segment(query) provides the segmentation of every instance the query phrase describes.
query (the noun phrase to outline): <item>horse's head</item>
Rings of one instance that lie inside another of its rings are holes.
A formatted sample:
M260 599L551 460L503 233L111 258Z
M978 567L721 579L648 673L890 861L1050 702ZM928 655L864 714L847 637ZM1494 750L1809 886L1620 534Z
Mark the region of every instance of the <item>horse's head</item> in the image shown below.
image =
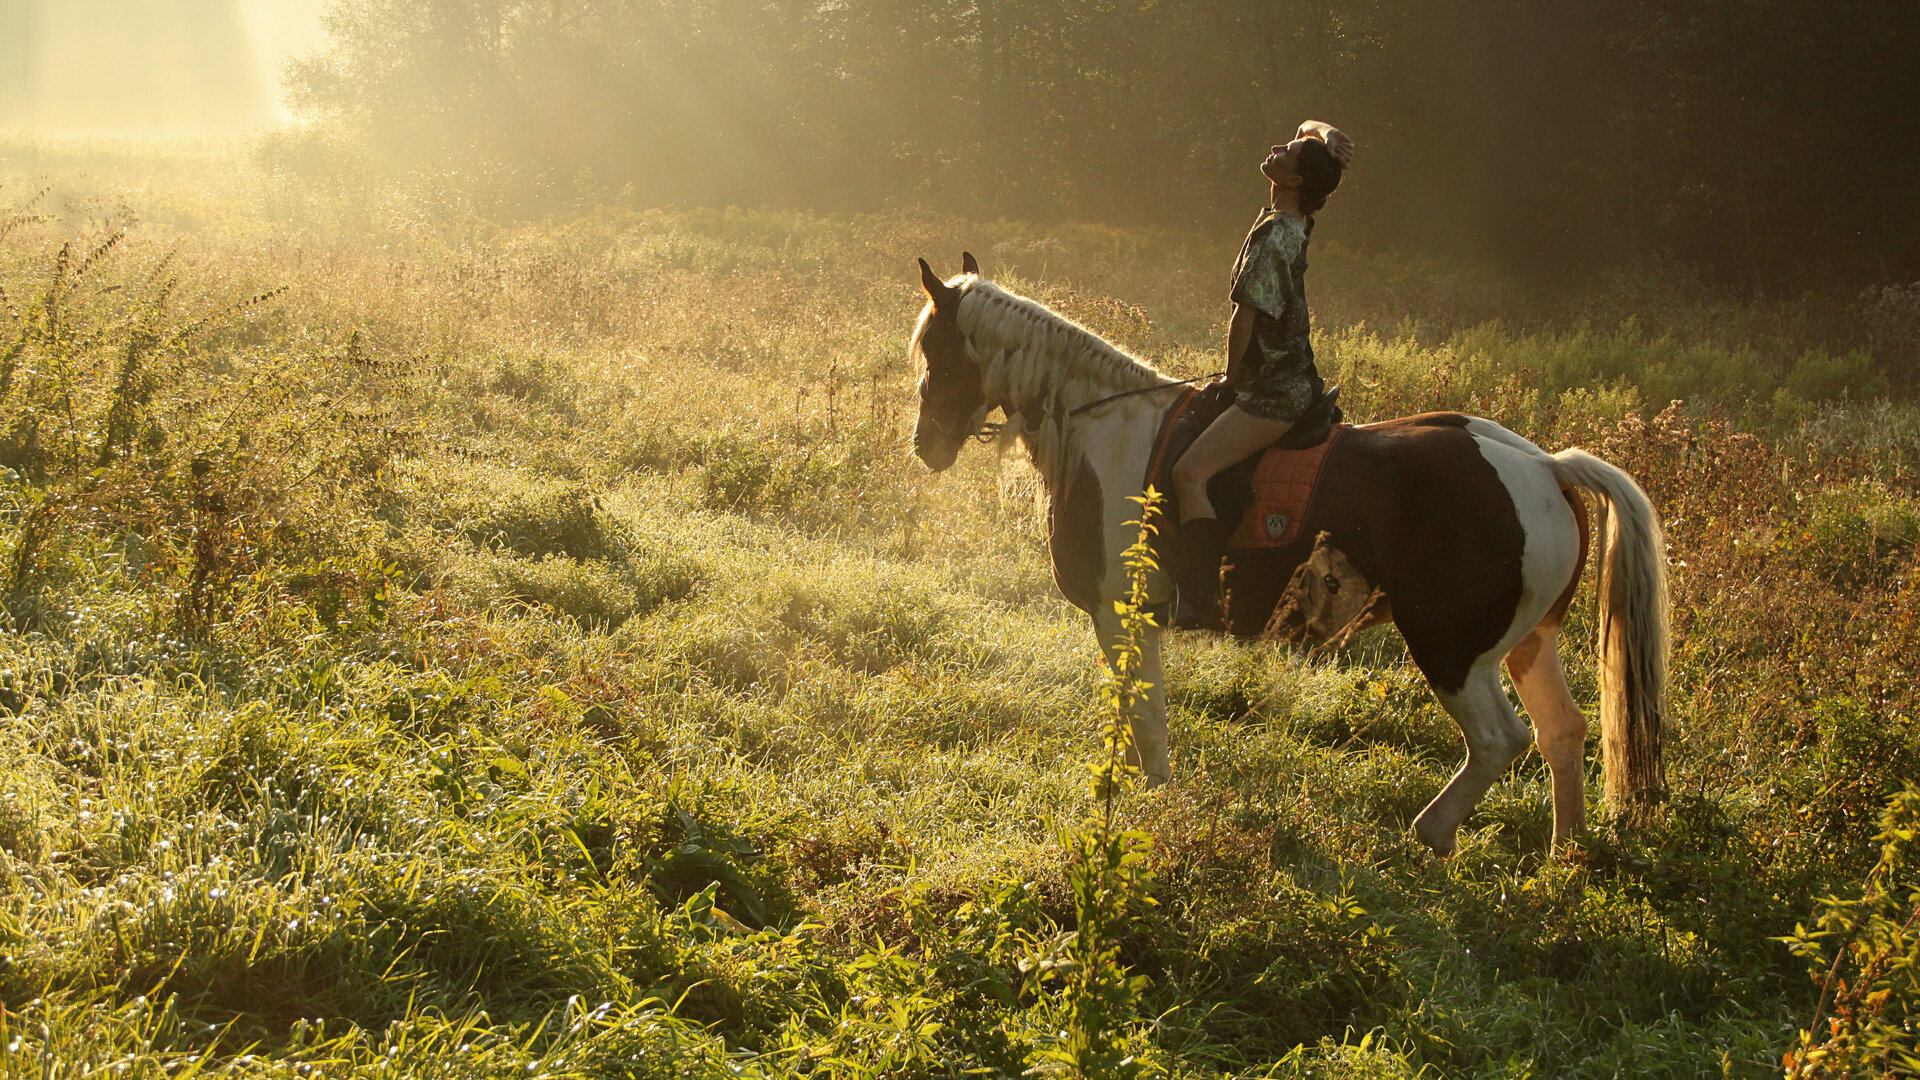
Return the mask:
M941 281L923 258L919 262L922 284L930 300L917 324L909 351L925 359L925 369L918 387L921 401L914 437L916 455L935 472L950 468L968 437L979 431L990 406L985 397L982 365L971 355L957 318L964 289ZM978 265L971 254L963 254L963 273L978 276Z

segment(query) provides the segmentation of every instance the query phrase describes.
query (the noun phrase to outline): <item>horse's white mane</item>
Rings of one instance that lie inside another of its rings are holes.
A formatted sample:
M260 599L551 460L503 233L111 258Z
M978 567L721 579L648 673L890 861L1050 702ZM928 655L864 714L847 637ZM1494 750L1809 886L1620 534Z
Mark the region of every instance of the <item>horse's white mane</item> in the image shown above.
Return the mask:
M955 320L973 359L982 365L987 401L998 403L1008 415L1001 446L1017 438L1027 443L1044 478L1063 480L1083 452L1067 422L1072 411L1109 395L1171 383L1169 376L1039 302L1013 293L971 274L953 282L962 294Z

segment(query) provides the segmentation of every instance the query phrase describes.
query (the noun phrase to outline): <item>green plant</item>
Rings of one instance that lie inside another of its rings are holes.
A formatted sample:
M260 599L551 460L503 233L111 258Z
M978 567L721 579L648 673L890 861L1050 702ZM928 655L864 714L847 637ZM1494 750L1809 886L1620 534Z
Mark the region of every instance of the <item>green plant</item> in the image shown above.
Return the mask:
M1133 1076L1143 1065L1126 1047L1126 1025L1138 1020L1137 1007L1148 980L1130 973L1120 961L1120 938L1138 911L1152 902L1151 837L1143 831L1116 826L1116 801L1135 786L1140 770L1127 762L1132 742L1130 718L1151 689L1139 676L1144 635L1153 625L1148 608L1147 577L1155 571L1152 516L1161 496L1150 487L1137 501L1142 507L1138 538L1122 555L1128 578L1128 596L1113 605L1121 626L1121 644L1110 652L1108 676L1102 690L1104 755L1092 768L1096 816L1069 834L1069 875L1077 928L1061 937L1051 955L1025 965L1036 984L1057 977L1064 985L1066 1028L1062 1035L1041 1044L1036 1070L1066 1072L1086 1079Z
M1807 561L1815 570L1844 589L1884 580L1913 556L1916 544L1920 544L1920 504L1890 489L1885 483L1872 479L1860 479L1821 490L1806 500L1807 528L1805 543Z
M1812 929L1800 924L1785 941L1793 953L1806 961L1819 992L1812 1019L1784 1060L1788 1080L1829 1080L1920 1075L1920 909L1920 787L1909 785L1889 801L1880 818L1880 855L1856 901L1830 897L1820 900Z

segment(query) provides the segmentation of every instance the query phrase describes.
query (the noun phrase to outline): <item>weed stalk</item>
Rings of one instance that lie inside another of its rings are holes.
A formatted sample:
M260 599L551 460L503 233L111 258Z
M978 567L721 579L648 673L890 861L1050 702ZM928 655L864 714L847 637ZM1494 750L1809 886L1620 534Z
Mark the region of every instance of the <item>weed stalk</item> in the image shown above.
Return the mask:
M1127 762L1133 742L1131 718L1151 688L1140 676L1145 634L1153 625L1148 611L1147 577L1157 568L1152 549L1154 510L1161 496L1150 487L1138 500L1142 507L1138 539L1122 556L1129 582L1126 599L1114 603L1123 631L1122 645L1111 656L1102 701L1105 720L1103 757L1092 767L1097 813L1070 836L1074 859L1068 871L1078 927L1065 943L1066 962L1058 966L1065 974L1068 1021L1063 1036L1042 1050L1038 1070L1091 1078L1125 1077L1137 1074L1143 1066L1125 1047L1125 1026L1134 1019L1148 980L1130 974L1120 959L1120 940L1136 910L1154 903L1149 894L1154 876L1147 864L1153 842L1146 832L1116 826L1116 802L1138 782L1139 769Z

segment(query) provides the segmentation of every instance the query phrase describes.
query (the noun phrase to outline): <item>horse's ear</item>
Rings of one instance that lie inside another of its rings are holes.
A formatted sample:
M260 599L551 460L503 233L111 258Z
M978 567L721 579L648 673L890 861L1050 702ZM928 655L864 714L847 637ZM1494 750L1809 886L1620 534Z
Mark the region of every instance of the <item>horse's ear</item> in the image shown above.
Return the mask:
M979 266L974 256L969 252L963 252L962 260L963 272L969 274L977 275L981 272Z
M950 304L958 293L958 289L947 286L934 272L923 257L917 260L920 269L923 288L936 308L943 308Z

